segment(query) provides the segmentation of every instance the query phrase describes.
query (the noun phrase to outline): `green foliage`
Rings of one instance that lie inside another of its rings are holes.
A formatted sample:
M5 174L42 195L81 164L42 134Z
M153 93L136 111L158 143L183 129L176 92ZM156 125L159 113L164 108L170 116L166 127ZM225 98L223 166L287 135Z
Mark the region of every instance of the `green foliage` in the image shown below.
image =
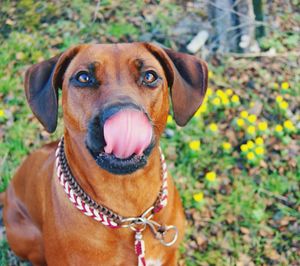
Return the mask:
M115 23L111 23L113 24L108 25L107 31L106 33L115 37L119 39L120 38L126 36L131 36L136 37L139 32L138 29L131 24Z
M8 244L7 242L2 240L0 243L0 265L8 265L8 258L7 251L9 247L8 248Z

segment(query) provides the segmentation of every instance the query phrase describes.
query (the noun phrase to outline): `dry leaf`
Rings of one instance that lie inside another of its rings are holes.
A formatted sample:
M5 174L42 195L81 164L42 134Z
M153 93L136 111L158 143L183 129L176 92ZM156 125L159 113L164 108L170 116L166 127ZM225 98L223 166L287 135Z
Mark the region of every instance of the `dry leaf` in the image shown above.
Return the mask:
M265 247L265 253L264 251L265 256L274 261L279 261L280 259L280 254L278 254L278 252L274 249L269 247Z
M242 254L239 254L239 258L236 264L236 266L253 266L255 265L252 261L250 257L248 255L244 254L240 253Z
M250 230L249 229L245 227L241 227L240 230L243 234L250 234Z
M200 248L205 249L207 245L208 241L207 237L203 234L201 233L195 238L197 239L195 239L199 247Z

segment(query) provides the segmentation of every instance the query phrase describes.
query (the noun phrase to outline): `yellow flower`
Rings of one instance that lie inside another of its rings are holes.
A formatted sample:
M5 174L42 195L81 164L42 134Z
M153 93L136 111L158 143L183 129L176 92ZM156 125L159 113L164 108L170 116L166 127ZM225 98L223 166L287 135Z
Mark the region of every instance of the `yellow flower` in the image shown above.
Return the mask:
M244 111L241 112L240 115L242 118L247 118L248 116L248 112L244 110Z
M226 106L227 105L229 104L229 99L227 97L226 95L226 97L222 97L221 100L222 100L222 104Z
M219 131L218 130L218 126L216 125L218 124L212 123L209 125L209 129L213 132Z
M255 123L257 119L256 115L252 114L248 116L248 121L251 123Z
M251 101L253 102L250 102L249 106L251 107L251 108L255 106L255 102Z
M277 89L279 88L279 84L275 82L273 85L274 88Z
M287 120L286 120L283 125L285 126L283 127L290 131L294 131L295 129L295 127L293 123L291 122L293 121Z
M283 101L283 97L279 95L276 97L276 102L279 103Z
M247 133L250 135L254 135L256 132L255 126L252 126L252 125L247 128Z
M207 180L211 182L214 182L216 179L216 173L212 171L207 173L206 174L205 176L206 180Z
M283 131L283 127L282 126L278 124L278 125L275 126L275 131L279 133Z
M213 93L212 89L211 88L207 88L206 94L208 97L212 95Z
M219 106L221 102L220 99L221 98L215 97L212 102L214 104L212 105Z
M203 192L198 192L200 193L197 193L193 195L193 199L197 202L201 202L204 198L204 196Z
M247 159L251 161L252 160L255 158L255 154L253 152L249 152L247 155Z
M243 152L247 152L248 150L248 146L245 144L244 144L240 146L241 151Z
M199 117L201 113L205 113L207 109L207 104L206 103L202 103L202 104L198 109L194 115L195 117Z
M288 108L289 104L285 101L281 101L280 103L279 101L279 107L284 110L286 110Z
M255 149L255 153L258 155L263 155L265 151L263 147L258 147Z
M205 103L201 105L199 109L201 113L203 113L207 111L207 104Z
M231 98L231 101L234 103L239 103L240 100L238 95L234 94Z
M224 93L222 90L218 89L216 92L216 96L217 94L220 98L221 97L225 94Z
M248 149L252 149L254 146L254 142L250 140L251 141L247 141L247 145Z
M259 137L257 139L256 137L255 143L258 145L263 145L264 143L264 142L263 138Z
M208 71L208 78L212 78L213 76L214 75L212 71Z
M236 121L237 125L240 127L244 126L245 124L244 120L242 118L238 118Z
M233 94L233 90L229 88L224 92L229 96L231 96Z
M264 121L265 122L262 122L258 123L258 129L261 131L266 131L268 128L268 123Z
M231 150L232 147L230 143L228 142L223 142L222 146L224 150L228 151Z
M200 150L201 142L198 140L192 140L194 141L190 141L189 144L190 149L194 151L198 151Z
M289 89L289 83L287 82L283 82L281 85L281 87L284 91L285 90Z
M5 115L5 113L3 109L0 109L0 117L4 117Z
M167 123L172 123L173 121L173 119L171 115L168 115L167 119Z

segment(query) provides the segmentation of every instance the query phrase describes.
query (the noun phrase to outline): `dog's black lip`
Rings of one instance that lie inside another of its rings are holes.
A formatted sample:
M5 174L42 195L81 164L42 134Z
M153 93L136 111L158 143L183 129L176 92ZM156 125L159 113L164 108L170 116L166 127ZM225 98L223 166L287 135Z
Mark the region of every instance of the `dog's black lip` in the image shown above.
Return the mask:
M114 174L130 174L134 172L143 166L147 164L147 160L144 155L138 156L134 154L132 155L128 158L124 159L120 159L116 157L112 154L108 154L103 152L98 155L96 159L97 164L103 168L104 169Z
M124 175L126 174L130 174L143 167L147 164L147 161L150 154L152 150L155 145L155 141L153 139L151 143L149 146L148 146L142 155L138 155L134 154L127 158L123 159L117 158L115 155L106 153L104 151L99 153L96 157L94 157L95 160L98 165L102 168L114 174Z

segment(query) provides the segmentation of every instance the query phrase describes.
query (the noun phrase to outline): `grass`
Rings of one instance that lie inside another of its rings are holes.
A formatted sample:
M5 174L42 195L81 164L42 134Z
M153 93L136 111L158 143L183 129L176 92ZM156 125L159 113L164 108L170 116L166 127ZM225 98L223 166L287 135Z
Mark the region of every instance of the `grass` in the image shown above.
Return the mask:
M165 134L161 144L168 160L169 169L173 175L182 198L188 220L186 240L181 249L181 261L190 266L199 265L296 265L300 260L299 214L300 199L299 184L300 180L299 133L299 71L296 57L247 59L225 57L217 64L210 62L209 88L205 102L186 128L178 128L170 115ZM62 1L58 4L42 1L21 0L17 1L3 1L0 12L0 68L0 190L5 190L18 165L29 152L61 135L62 124L54 135L47 134L31 113L25 99L23 85L24 73L28 66L63 51L71 45L83 42L101 42L128 41L143 39L146 33L152 34L152 39L174 46L171 27L185 12L182 6L169 2L153 5L139 1L134 6L128 1L121 7L112 1L102 1L99 10L95 13L96 4L85 1ZM297 45L299 36L284 29L282 33L270 31L260 44L264 48L277 47L279 51L292 51ZM4 239L0 245L0 265L8 264L8 246ZM277 17L281 23L290 23L291 17L284 13ZM299 16L295 15L293 23L299 23Z

